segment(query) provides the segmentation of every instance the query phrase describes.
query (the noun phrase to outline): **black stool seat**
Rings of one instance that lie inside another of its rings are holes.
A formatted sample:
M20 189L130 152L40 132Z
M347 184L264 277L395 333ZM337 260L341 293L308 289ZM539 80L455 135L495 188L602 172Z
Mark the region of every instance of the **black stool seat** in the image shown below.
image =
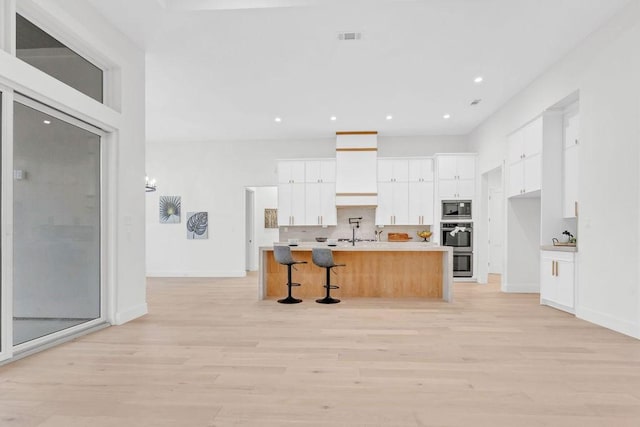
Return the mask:
M327 248L312 248L312 260L314 264L320 267L326 268L326 284L323 286L326 290L326 294L324 298L315 300L317 303L328 304L340 303L340 299L332 298L330 294L330 289L339 289L339 286L331 284L330 278L330 274L333 268L345 266L347 264L336 264L334 261L331 249Z
M278 300L279 303L286 304L293 304L302 302L302 300L292 297L292 287L297 286L301 286L300 283L296 283L292 282L292 267L297 264L306 264L306 261L297 261L292 258L291 249L287 246L274 246L274 258L279 263L287 266L288 279L287 283L288 295L286 298Z

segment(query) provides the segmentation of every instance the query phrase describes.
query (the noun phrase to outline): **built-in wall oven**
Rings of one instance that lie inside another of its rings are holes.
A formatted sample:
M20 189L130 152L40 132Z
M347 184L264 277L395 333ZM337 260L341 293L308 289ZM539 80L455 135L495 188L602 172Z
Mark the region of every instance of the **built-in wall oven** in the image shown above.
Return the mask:
M473 277L473 223L441 223L441 244L444 246L449 246L453 247L453 273L454 277Z

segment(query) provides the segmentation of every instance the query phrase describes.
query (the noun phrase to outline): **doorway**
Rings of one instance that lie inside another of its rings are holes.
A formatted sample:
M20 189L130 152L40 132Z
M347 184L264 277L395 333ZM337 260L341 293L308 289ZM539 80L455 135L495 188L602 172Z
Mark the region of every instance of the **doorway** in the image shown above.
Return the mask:
M277 186L260 186L258 187L247 187L245 190L245 224L246 246L246 266L247 271L257 271L259 267L259 248L263 246L270 246L279 240L279 229L277 223L278 189Z
M480 215L476 219L478 224L476 236L479 250L478 259L478 283L489 283L489 275L492 275L491 279L494 283L504 270L504 231L505 227L504 214L505 208L503 186L503 167L499 166L481 175Z

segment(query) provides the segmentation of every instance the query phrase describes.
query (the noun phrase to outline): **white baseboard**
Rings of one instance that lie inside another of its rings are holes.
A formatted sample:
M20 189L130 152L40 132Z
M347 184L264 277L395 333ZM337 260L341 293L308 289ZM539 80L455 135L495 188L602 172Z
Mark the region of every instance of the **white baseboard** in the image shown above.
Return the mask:
M561 304L559 304L553 301L547 300L543 298L541 298L541 304L566 312L570 314L575 314L575 309Z
M539 283L503 283L501 287L501 291L508 293L540 293L540 288Z
M186 272L164 271L150 271L146 273L146 277L157 277L178 278L183 277L206 278L214 278L237 277L246 277L246 270L242 270L240 271L198 271Z
M640 325L635 323L613 317L613 316L590 309L582 307L576 307L576 317L598 325L632 337L640 340Z
M142 316L146 315L148 312L148 307L146 303L130 308L123 311L116 312L114 322L115 325L121 325Z

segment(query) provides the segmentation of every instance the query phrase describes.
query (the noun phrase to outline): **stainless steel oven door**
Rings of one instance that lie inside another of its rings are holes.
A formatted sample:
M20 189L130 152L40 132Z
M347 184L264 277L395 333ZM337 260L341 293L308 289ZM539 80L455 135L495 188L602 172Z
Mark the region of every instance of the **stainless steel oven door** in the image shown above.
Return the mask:
M473 251L473 232L469 224L442 224L441 245L444 246L450 246L454 248L454 252L469 252Z
M453 277L473 277L473 254L469 252L453 252Z

